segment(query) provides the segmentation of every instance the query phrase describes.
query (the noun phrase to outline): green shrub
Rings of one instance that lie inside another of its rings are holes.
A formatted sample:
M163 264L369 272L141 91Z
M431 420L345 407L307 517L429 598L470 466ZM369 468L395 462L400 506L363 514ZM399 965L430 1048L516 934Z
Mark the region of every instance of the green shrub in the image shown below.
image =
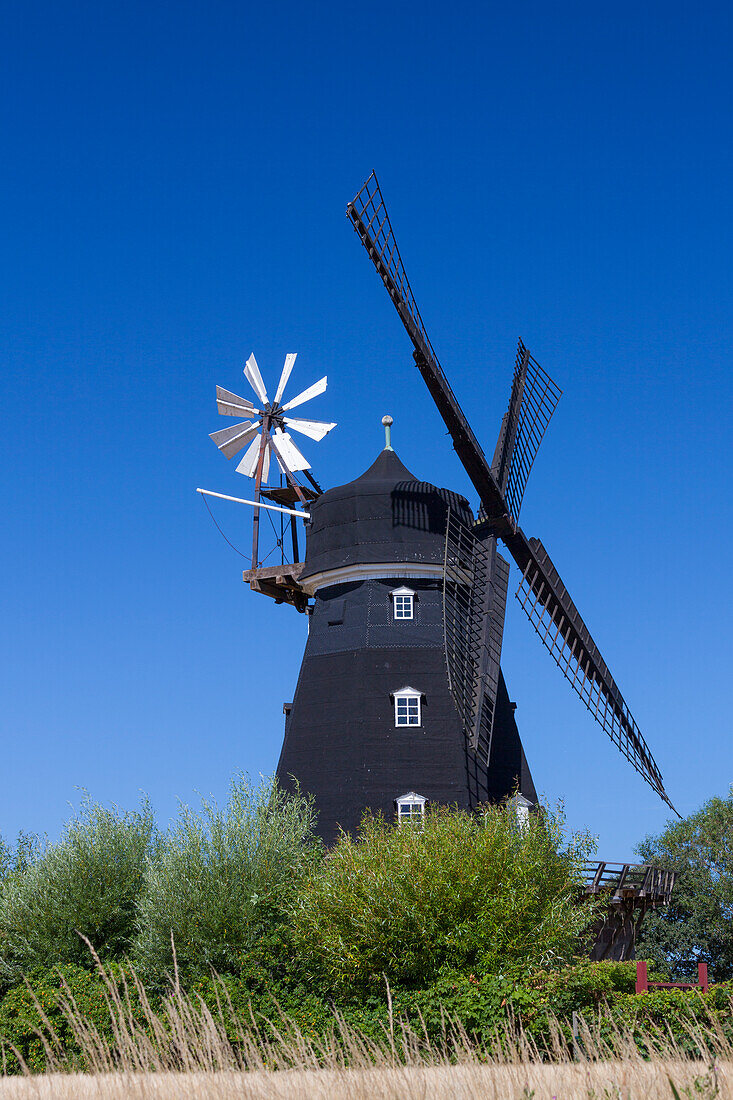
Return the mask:
M562 968L513 978L509 975L446 975L419 991L397 991L393 997L393 1010L419 1030L423 1025L431 1039L441 1036L446 1019L459 1019L473 1040L488 1041L510 1016L542 1047L551 1047L554 1022L558 1021L567 1041L571 1041L573 1014L579 1014L591 1028L599 1027L602 1037L611 1042L614 1030L629 1028L644 1052L648 1037L672 1035L679 1048L693 1056L696 1049L695 1030L718 1030L733 1039L730 986L714 986L708 994L682 990L655 990L635 995L636 963L596 962L583 961ZM665 976L650 969L651 980L664 980Z
M45 839L40 837L36 834L25 833L21 831L12 847L0 836L0 885L13 876L24 873L40 857L46 846Z
M232 1017L227 1019L227 1032L231 1040L236 1039L238 1026L254 1020L265 1034L295 1028L308 1038L316 1039L326 1034L335 1023L334 1006L316 990L301 984L274 981L253 990L245 975L211 975L197 978L190 988L191 995L202 1001L215 1016L219 1006L225 1001L232 1010ZM386 1009L379 1014L386 1020Z
M438 1047L458 1020L471 1041L491 1045L506 1027L521 1029L540 1049L552 1050L557 1024L569 1045L573 1034L573 1013L579 1013L592 1032L613 1046L620 1033L629 1030L644 1056L650 1053L655 1042L671 1036L681 1052L697 1058L702 1035L733 1041L730 985L713 986L708 994L673 990L634 995L635 963L584 962L557 970L528 975L447 973L419 989L390 989L391 1016L386 987L359 995L326 996L314 985L296 984L291 976L252 988L248 975L201 976L189 983L183 997L196 1013L203 1002L221 1024L236 1049L253 1023L265 1039L280 1036L330 1042L339 1020L369 1041L383 1042L392 1022L398 1035L403 1023ZM72 966L30 972L28 985L16 985L0 1001L0 1069L16 1073L21 1066L13 1054L14 1047L32 1072L46 1068L46 1051L37 1031L50 1032L47 1021L66 1055L66 1068L88 1069L79 1046L79 1035L90 1026L115 1050L117 1018L122 1011L129 1026L153 1039L151 1013L163 1019L163 1032L174 1026L170 1008L183 1002L176 996L161 996L155 989L143 1000L127 964L111 964L105 976ZM76 1025L63 1005L73 999ZM117 997L109 997L107 982L117 989Z
M357 841L343 834L322 865L315 867L297 894L291 914L296 940L314 978L335 991L383 987L385 976L392 986L423 987L445 972L495 974L517 968L531 969L565 961L581 948L583 935L594 918L594 905L577 905L581 861L591 845L587 837L575 837L563 852L561 820L551 814L533 815L525 828L518 828L512 809L494 806L477 815L439 808L427 816L424 828L395 827L366 815Z
M0 887L0 979L10 983L34 967L70 963L91 968L94 960L79 933L87 937L100 955L107 959L121 958L129 951L134 930L136 904L143 880L146 862L155 844L153 814L146 800L138 811L123 812L85 799L77 815L66 826L61 840L40 850L28 844L21 848L15 866Z
M307 868L316 862L322 848L313 831L314 812L311 800L281 791L274 780L263 780L256 788L241 776L232 782L229 800L224 810L204 799L199 813L183 805L178 821L162 839L157 857L149 863L144 888L139 901L135 959L149 978L161 978L173 972L172 939L175 945L179 973L185 978L210 971L238 973L249 952L281 922L287 904Z
M47 1069L46 1049L38 1031L48 1034L47 1021L70 1057L81 1053L62 1007L63 1002L72 997L86 1019L95 1025L109 1040L113 1040L113 1031L106 999L104 982L99 974L73 964L66 964L58 968L36 968L28 974L28 985L24 982L9 990L0 1002L0 1044L3 1059L2 1072L18 1073L24 1064L31 1072L39 1073ZM13 1048L23 1060L20 1064Z

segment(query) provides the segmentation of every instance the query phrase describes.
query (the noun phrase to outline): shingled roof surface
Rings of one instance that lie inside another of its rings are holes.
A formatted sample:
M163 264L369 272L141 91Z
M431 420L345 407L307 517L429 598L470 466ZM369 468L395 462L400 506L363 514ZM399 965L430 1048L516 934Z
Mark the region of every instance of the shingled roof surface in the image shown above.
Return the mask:
M417 480L392 449L384 449L369 468L355 480L324 492L310 507L312 519L308 529L305 565L301 580L318 573L350 565L401 562L443 563L447 508L450 507L467 526L472 523L472 514L465 498L448 490Z

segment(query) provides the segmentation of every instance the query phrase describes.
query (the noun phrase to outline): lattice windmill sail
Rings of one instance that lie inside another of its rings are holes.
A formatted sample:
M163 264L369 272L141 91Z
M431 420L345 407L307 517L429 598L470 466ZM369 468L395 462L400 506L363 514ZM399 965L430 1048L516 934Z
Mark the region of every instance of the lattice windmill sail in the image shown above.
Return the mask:
M527 538L517 522L532 462L562 392L520 342L509 405L490 464L452 390L432 346L407 277L376 175L372 174L347 208L347 214L382 280L413 343L415 362L452 437L454 447L481 500L480 520L474 531L451 532L456 526L449 522L446 561L461 556L489 576L463 596L465 607L450 620L450 607L461 605L451 593L457 582L446 573L446 656L454 687L454 698L474 750L489 760L492 716L496 702L508 565L496 552L497 541L502 541L523 574L516 596L543 642L598 723L641 775L670 807L659 769L597 647L539 539ZM466 638L467 653L460 650L460 638ZM488 566L480 562L488 554Z
M283 404L283 396L298 353L287 353L274 398L270 401L255 355L251 353L244 368L244 374L256 395L257 403L221 387L216 388L217 407L220 415L240 419L239 423L213 433L209 436L229 461L244 452L236 468L236 472L255 480L255 502L259 502L262 486L269 483L270 473L279 469L291 491L282 498L287 501L304 503L314 494L304 488L295 475L303 473L319 493L320 487L311 474L311 465L290 436L288 428L318 442L335 427L336 423L290 417L288 413L325 392L327 385L327 375ZM252 565L256 569L258 562L259 509L254 516L253 552Z

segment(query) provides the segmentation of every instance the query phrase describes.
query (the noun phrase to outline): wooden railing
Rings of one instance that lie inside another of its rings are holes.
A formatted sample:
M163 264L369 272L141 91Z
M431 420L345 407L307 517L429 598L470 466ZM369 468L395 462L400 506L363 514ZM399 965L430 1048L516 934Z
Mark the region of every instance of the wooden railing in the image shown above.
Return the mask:
M621 961L633 958L637 934L646 912L651 908L669 904L676 876L675 872L645 864L617 863L601 861L584 863L585 895L601 897L605 902L605 915L600 916L591 957L595 962L605 959Z
M676 872L645 864L615 863L600 861L584 864L586 892L590 894L608 893L617 898L627 898L636 897L645 899L654 904L668 904L676 876Z

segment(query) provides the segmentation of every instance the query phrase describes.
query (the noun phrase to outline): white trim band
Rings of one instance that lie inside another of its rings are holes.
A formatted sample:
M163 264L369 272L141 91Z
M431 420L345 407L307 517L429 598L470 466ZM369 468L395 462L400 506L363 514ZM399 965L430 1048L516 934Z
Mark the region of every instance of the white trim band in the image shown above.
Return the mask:
M443 579L444 569L443 564L433 563L402 562L404 563L393 563L356 564L314 574L300 581L301 586L308 595L313 595L318 589L354 581L376 579Z

